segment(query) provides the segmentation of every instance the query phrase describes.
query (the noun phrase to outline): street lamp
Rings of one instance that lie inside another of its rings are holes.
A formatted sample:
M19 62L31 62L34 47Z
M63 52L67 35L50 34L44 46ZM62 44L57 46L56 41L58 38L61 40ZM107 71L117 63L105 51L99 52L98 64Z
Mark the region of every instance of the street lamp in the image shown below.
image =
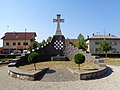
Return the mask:
M25 27L25 51L26 49L26 31L27 29Z

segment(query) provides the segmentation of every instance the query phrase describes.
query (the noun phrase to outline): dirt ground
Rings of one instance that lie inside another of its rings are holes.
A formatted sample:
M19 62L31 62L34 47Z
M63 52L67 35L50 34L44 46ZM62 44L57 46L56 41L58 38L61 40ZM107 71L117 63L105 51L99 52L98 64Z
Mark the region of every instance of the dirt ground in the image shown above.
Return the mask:
M37 70L38 69L40 69L46 67L57 69L60 69L68 67L69 68L78 68L78 65L76 64L72 61L48 61L46 62L42 62L36 63ZM94 63L86 62L80 65L80 69L94 69L99 68L99 65L98 65ZM33 70L34 68L34 64L30 64L30 65L21 66L19 67L20 69L29 70Z

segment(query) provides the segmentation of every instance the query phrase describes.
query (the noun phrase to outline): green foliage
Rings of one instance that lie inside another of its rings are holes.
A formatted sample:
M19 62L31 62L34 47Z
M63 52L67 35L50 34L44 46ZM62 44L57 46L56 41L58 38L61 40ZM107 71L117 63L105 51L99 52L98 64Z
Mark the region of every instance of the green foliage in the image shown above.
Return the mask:
M47 40L47 42L49 42L53 39L52 38L50 35Z
M78 64L80 70L80 64L84 63L85 61L85 56L83 54L79 53L78 53L74 56L74 60L76 64Z
M38 42L34 42L32 45L33 49L36 49L38 45Z
M8 54L0 54L0 59L9 58L16 58L16 56L21 56L21 54L12 54L14 55Z
M32 52L33 47L31 46L33 45L29 45L27 49L31 52Z
M106 52L106 53L112 48L104 39L102 42L101 40L99 47L101 50Z
M43 45L44 47L44 44L48 43L44 40L41 41L43 42L38 43L38 47L41 48Z
M101 50L106 52L106 58L107 56L107 52L112 48L104 39L102 42L101 40L99 47Z
M40 43L42 43L42 45L46 44L46 41L44 40Z
M86 42L83 35L81 34L79 34L76 45L79 49L87 50L87 47Z
M30 63L35 62L35 61L38 57L38 53L35 52L31 53L28 57L28 62Z
M77 53L74 57L75 63L77 64L81 64L85 62L85 56L83 54L79 53Z
M36 49L38 46L38 42L34 42L31 46L30 44L27 49L31 52L32 52L32 49Z
M42 43L38 43L38 47L40 48L42 48L40 47L44 45Z
M42 42L41 42L37 44L40 49L42 46L45 46L43 45L49 43L52 39L52 37L50 35L46 41L43 39Z
M112 58L120 58L120 53L107 53L107 57ZM105 58L106 57L106 53L92 53L93 56L99 56Z
M70 37L69 39L68 36L66 40L70 41Z
M30 63L34 63L34 67L36 71L36 67L35 63L38 57L38 53L35 52L31 53L28 57L28 62Z

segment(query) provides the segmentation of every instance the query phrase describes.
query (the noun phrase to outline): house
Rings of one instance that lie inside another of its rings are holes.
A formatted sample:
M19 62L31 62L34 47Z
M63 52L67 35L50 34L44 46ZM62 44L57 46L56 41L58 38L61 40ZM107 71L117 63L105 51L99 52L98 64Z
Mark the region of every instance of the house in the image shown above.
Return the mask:
M109 43L112 47L113 48L109 51L114 53L119 52L120 52L120 38L110 34L108 35L97 35L93 34L93 36L89 38L89 37L85 40L87 40L86 43L88 47L87 51L91 52L92 53L102 52L101 51L99 48L99 45L102 40L106 40L108 44Z
M1 46L0 49L0 55L3 51L3 48Z
M15 50L23 52L23 50L27 49L28 46L32 44L35 40L36 34L35 32L6 32L5 35L0 39L3 39L3 53L8 54L14 52Z
M69 42L74 45L76 45L77 41L77 39L70 39Z

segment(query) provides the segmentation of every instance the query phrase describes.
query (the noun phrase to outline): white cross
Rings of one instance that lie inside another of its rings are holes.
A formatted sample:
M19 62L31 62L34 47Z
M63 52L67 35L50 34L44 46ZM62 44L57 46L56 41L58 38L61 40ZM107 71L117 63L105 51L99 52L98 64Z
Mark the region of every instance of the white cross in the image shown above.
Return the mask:
M58 14L57 15L57 19L53 19L53 22L57 22L57 28L56 35L63 35L61 34L60 23L64 23L64 19L60 19L60 16L62 15Z

